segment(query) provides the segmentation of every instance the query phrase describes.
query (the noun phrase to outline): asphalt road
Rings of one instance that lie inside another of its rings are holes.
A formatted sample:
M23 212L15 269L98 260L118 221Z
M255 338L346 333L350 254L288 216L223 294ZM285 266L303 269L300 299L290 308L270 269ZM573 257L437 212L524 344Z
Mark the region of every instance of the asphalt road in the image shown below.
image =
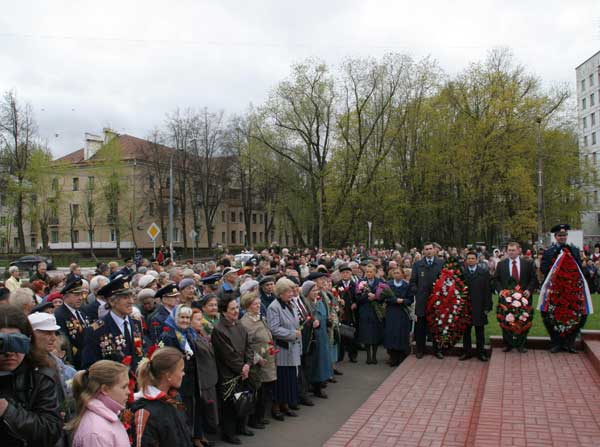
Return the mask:
M286 417L284 423L269 418L270 423L265 430L253 430L256 436L250 437L240 436L244 446L253 446L314 447L323 445L339 428L350 416L375 390L387 377L394 370L383 362L385 355L384 349L380 348L378 355L379 364L375 365L365 365L366 353L362 350L359 354L359 362L354 364L346 361L342 363L339 369L343 372L344 376L336 376L338 383L328 385L326 392L330 398L326 399L312 398L315 403L314 407L300 406L299 417L295 418ZM219 445L229 445L219 441Z

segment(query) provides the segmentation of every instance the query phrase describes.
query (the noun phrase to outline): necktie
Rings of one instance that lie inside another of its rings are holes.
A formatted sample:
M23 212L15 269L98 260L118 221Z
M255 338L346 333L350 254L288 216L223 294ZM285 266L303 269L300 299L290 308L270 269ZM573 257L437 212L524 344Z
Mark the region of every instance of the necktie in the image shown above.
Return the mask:
M131 333L129 329L129 324L127 319L125 320L124 321L124 334L126 342L126 352L131 353L132 341L131 337Z
M432 261L429 259L427 259L427 264L430 268L432 264Z
M470 273L473 274L475 273L475 268L470 268Z
M518 283L519 279L519 274L516 263L516 260L513 260L512 263L512 276Z

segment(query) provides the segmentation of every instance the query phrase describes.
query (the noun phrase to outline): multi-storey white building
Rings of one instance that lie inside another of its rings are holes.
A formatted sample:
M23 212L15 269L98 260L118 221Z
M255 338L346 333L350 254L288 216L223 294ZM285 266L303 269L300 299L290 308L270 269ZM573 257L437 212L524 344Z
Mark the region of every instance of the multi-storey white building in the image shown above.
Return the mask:
M579 133L579 144L582 156L594 170L594 177L598 171L600 160L600 51L599 51L577 67L576 72ZM584 237L587 242L600 242L600 188L590 187L587 192L588 211L582 217L582 226L584 233Z

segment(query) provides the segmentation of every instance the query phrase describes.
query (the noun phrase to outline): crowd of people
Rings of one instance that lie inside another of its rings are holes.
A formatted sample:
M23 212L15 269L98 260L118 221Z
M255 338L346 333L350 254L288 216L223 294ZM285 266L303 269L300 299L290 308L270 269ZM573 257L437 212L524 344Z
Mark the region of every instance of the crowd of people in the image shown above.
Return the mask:
M437 243L427 243L418 250L366 250L362 248L333 251L273 249L247 254L242 264L226 254L217 262L175 264L168 256L161 259L128 258L122 263L100 264L89 273L72 263L68 275L49 274L41 262L26 282L14 266L0 286L0 424L2 446L131 446L212 446L218 433L226 443L241 444L240 436L254 436L254 431L301 415L301 406L314 406L317 399L328 399L326 388L342 379L342 362L357 363L359 351L366 351L367 365L383 361L377 350L384 345L387 364L395 368L412 352L411 341L414 336L416 358L425 356L427 337L426 304L444 262L450 257L459 261L470 292L470 323L475 329L477 358L488 361L484 346L484 329L492 304L492 293L519 284L529 297L540 285L561 248L571 250L585 271L578 250L566 244L566 228L556 232L557 243L545 252L523 252L516 242L488 253L486 247L442 249ZM462 361L471 357L471 326L464 334ZM552 349L574 351L574 337L556 341ZM433 342L432 353L443 360L444 350ZM516 350L525 353L525 343Z

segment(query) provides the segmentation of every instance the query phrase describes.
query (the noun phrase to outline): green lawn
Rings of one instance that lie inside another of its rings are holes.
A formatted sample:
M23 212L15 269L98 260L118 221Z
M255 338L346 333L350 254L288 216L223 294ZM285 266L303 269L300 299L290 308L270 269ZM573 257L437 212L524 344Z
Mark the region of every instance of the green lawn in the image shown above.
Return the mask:
M595 313L588 316L584 329L600 329L600 294L593 294L592 297ZM488 314L488 324L485 330L487 340L485 341L489 343L489 336L494 335L501 335L501 330L495 316L495 311L497 303L497 297L495 294L494 299L494 310ZM529 336L549 336L543 324L540 313L536 309L533 320L533 325L529 333ZM537 305L538 297L536 294L533 302Z

